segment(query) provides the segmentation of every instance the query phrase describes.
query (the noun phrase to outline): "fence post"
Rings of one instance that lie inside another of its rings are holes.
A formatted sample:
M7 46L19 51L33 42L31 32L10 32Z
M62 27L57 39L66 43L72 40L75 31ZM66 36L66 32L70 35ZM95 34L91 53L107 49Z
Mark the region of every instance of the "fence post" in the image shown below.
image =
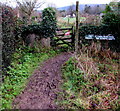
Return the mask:
M78 22L79 18L79 1L76 1L76 27L75 40L75 56L78 52L78 43L79 31L79 20Z
M74 31L74 27L72 25L72 35L71 39L72 39L71 43L74 47L74 41L75 43L74 39L75 41L74 34L75 36Z

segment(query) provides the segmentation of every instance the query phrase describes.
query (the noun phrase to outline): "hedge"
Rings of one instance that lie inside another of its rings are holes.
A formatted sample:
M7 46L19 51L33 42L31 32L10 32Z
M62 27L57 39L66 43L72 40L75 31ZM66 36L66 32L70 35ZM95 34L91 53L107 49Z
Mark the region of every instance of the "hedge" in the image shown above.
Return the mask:
M79 32L79 39L81 39L83 44L84 44L88 43L86 39L85 41L85 35L91 34L98 35L106 35L111 34L115 37L115 41L111 41L109 44L110 47L115 50L119 52L120 50L120 45L119 47L120 39L120 32L119 31L115 26L113 27L108 24L102 24L99 26L85 25L80 26L79 29L80 27ZM116 25L120 25L120 24L116 24ZM114 31L113 29L114 27Z

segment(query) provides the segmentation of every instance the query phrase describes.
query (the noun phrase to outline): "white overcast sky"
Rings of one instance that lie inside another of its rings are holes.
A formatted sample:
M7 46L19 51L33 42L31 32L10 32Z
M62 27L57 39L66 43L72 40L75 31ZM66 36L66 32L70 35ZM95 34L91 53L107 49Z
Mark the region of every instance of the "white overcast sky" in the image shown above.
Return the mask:
M40 1L44 1L45 3L42 8L42 9L48 6L48 4L52 5L51 4L56 6L57 7L62 7L74 4L76 4L76 1L79 1L79 4L107 4L111 1L113 0L37 0ZM4 2L5 4L6 1L10 3L11 6L15 7L15 0L0 0L0 2ZM19 0L21 1L23 0Z

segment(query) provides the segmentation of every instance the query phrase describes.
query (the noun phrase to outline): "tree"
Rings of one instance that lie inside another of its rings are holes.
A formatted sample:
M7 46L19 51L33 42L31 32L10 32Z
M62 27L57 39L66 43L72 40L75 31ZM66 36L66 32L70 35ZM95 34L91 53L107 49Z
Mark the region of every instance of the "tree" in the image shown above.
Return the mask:
M113 11L112 10L110 6L111 5L106 5L105 12L106 13Z
M75 5L70 5L72 6L69 6L68 10L67 10L69 15L71 16L69 17L73 17L73 14L75 14Z
M112 11L117 14L120 15L120 2L116 2L112 1L113 2L110 2L109 6L110 6ZM118 0L116 0L116 1L117 1Z
M24 16L24 17L28 19L28 23L30 23L31 16L34 11L35 10L41 7L44 3L45 2L38 2L38 0L21 0L23 1L16 0L18 6L20 11L21 11Z
M66 17L66 12L67 11L63 10L58 11L60 12L60 16L62 17Z
M91 6L89 6L85 5L84 12L85 13L86 13L90 14L91 10Z
M98 4L96 7L96 14L100 14L100 6Z

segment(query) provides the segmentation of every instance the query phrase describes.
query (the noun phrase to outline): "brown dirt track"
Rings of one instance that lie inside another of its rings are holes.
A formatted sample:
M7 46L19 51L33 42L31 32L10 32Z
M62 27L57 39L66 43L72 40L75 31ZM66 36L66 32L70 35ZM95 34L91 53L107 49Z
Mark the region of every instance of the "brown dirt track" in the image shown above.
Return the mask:
M44 62L42 66L34 72L34 73L30 78L28 83L24 91L18 96L16 98L13 103L13 109L57 109L57 105L55 103L55 99L57 99L57 94L60 90L59 87L61 80L61 68L62 64L63 64L73 55L70 53L65 52L55 57Z

